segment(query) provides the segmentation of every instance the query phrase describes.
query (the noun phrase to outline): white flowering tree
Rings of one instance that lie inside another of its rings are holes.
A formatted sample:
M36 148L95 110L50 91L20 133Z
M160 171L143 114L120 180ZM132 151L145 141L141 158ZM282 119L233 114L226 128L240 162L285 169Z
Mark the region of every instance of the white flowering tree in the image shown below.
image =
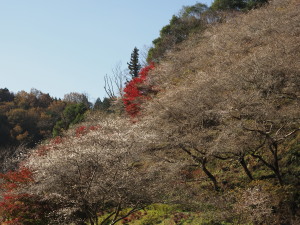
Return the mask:
M166 176L167 173L161 173L163 166L154 163L146 165L147 157L142 156L142 148L144 141L148 138L142 132L136 133L136 125L119 118L106 118L95 126L82 126L77 128L76 135L69 135L68 138L61 139L55 144L52 143L42 148L37 148L31 155L26 164L33 172L34 183L28 188L29 192L55 203L57 207L54 211L52 216L59 223L69 221L75 222L79 224L85 224L88 220L90 224L103 224L110 221L110 224L114 224L125 217L148 204L163 198L164 188L168 183ZM99 214L106 212L106 217L102 221L98 221ZM120 212L125 208L131 208L126 214Z

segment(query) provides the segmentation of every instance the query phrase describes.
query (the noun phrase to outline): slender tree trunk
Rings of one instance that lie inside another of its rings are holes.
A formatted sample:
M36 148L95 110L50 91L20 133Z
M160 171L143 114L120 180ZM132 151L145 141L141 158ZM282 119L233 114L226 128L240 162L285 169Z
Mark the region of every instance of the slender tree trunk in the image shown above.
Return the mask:
M98 219L97 215L94 215L89 218L90 224L91 225L98 225Z
M214 185L214 189L217 191L221 190L220 189L218 185L217 181L214 175L211 173L210 172L206 167L206 162L207 162L206 158L203 158L202 163L202 168L205 173L213 183Z
M282 176L280 170L278 157L277 153L277 149L274 155L274 172L278 180L280 185L282 186L283 184Z
M214 188L217 191L221 190L220 189L218 185L217 181L214 175L207 169L206 165L207 161L206 157L200 157L193 154L186 148L182 145L180 145L181 149L189 155L190 155L195 162L199 163L202 167L202 169L211 181L213 182Z
M272 146L269 147L273 155L274 161L274 172L281 186L282 184L283 186L283 182L280 170L278 155L278 148L277 143L273 143Z
M118 218L121 208L121 199L120 199L117 207L116 207L114 219L111 221L110 225L111 225L115 224L118 220Z
M239 160L239 162L242 166L246 174L249 178L251 180L253 180L253 177L249 169L248 168L246 163L244 157L240 157Z
M276 162L276 158L275 156L275 161L273 166L270 162L269 164L266 160L264 160L262 156L254 154L251 155L256 158L257 158L264 164L273 171L275 175L278 180L280 185L283 185L283 181L282 178L278 164L278 158Z
M274 171L275 174L278 180L280 185L282 186L283 184L283 182L281 174L279 170L277 171L278 170Z

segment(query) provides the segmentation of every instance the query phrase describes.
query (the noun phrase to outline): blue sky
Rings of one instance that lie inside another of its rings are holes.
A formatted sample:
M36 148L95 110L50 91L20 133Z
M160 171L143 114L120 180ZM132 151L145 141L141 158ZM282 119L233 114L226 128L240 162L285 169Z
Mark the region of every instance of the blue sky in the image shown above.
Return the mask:
M22 90L29 92L31 88L35 88L54 97L63 98L64 94L75 92L85 93L89 95L90 101L94 102L97 97L105 98L104 83L105 74L109 75L118 62L122 62L122 67L126 69L126 64L130 59L130 54L135 46L142 50L144 46L150 46L153 40L159 36L159 30L168 23L173 14L177 13L185 5L192 5L198 2L210 5L212 0L125 0L4 0L0 0L0 88L7 88L15 93Z

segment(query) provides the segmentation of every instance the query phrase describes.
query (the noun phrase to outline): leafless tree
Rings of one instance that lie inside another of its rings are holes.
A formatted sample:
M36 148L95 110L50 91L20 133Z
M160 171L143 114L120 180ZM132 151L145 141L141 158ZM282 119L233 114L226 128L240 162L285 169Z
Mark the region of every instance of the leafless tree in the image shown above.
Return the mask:
M122 63L120 62L116 64L116 65L112 70L112 75L106 75L104 78L105 83L104 88L106 92L110 99L111 98L121 97L123 96L123 92L124 86L127 80L127 74L126 70L122 70Z
M175 148L180 148L203 166L203 162L208 163L215 158L220 159L233 158L240 161L242 167L249 178L254 179L245 161L245 155L252 155L271 170L277 178L279 183L283 183L280 160L288 150L284 145L299 133L300 63L294 59L299 58L299 41L299 13L299 9L288 6L292 17L287 16L284 12L279 14L275 13L279 3L287 6L290 0L284 2L274 1L272 6L248 14L242 17L230 19L225 25L212 27L200 36L195 36L178 47L177 51L166 55L166 60L157 67L152 81L163 90L154 101L145 106L145 120L152 121L147 124L158 133L158 143L168 143ZM207 173L215 187L215 180ZM258 16L261 20L255 20Z
M147 59L149 50L152 47L150 46L145 45L141 48L143 49L140 49L139 54L139 58L140 56L139 60L141 64L142 67L144 67L148 65Z
M27 165L34 173L34 177L35 183L28 187L31 193L42 197L58 204L58 209L54 211L55 218L60 218L60 222L65 222L72 219L79 224L85 224L86 220L91 224L105 224L109 221L110 224L115 224L123 218L150 203L159 199L163 199L164 188L168 185L167 173L162 173L162 166L154 163L149 166L143 166L143 161L148 159L142 157L141 150L143 145L141 140L145 139L140 131L138 137L133 131L129 122L121 119L113 118L115 119L106 119L99 123L99 129L91 131L84 135L79 137L70 137L60 144L47 146L52 149L42 156L37 149L28 160ZM98 221L98 213L107 212L107 217L102 221ZM132 210L126 214L121 213L122 209L130 207Z
M0 173L4 173L6 172L15 170L19 166L18 164L26 157L28 150L25 146L26 145L20 145L16 146L9 146L0 148L0 165L1 163L0 169Z
M239 200L234 206L235 213L239 215L241 224L247 222L245 221L253 222L256 224L262 224L266 221L271 221L275 223L276 223L273 217L272 219L272 206L275 199L272 199L271 194L266 191L262 185L257 185L255 186L247 189L242 192Z
M168 148L179 149L186 154L195 162L199 164L203 171L212 182L215 190L220 190L217 179L212 173L209 168L209 162L214 158L212 150L213 141L217 138L222 120L226 115L223 115L222 106L222 99L218 96L225 90L213 79L207 79L196 82L192 85L184 85L180 87L174 87L167 92L158 99L152 101L146 108L144 120L148 129L153 129L153 132L157 134L156 144L160 145L167 145Z
M70 92L72 93L66 94L65 93L64 98L63 100L70 103L82 103L88 108L92 107L91 106L91 104L88 99L88 95L83 93L74 92Z

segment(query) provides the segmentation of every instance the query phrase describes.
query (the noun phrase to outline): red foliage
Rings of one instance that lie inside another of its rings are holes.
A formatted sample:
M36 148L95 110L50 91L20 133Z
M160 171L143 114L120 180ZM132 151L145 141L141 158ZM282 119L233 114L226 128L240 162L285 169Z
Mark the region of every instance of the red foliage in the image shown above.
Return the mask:
M0 173L0 193L1 197L0 206L0 223L19 225L24 224L31 224L33 221L37 223L45 224L46 219L46 215L50 212L53 206L46 202L40 200L37 196L31 195L24 193L19 193L20 189L23 185L27 185L34 181L32 172L27 168L23 166L19 170L15 171L10 171L4 174ZM62 143L66 140L58 136L51 140L48 145L42 145L38 148L37 152L37 156L45 156L48 152L57 148L56 144L57 145ZM76 129L76 136L80 137L86 134L91 131L94 131L100 128L100 126L92 126L88 127L84 126L81 126Z
M27 207L23 204L22 199L23 199L29 196L26 194L15 194L12 192L23 184L29 183L33 180L31 171L27 168L24 167L17 171L10 171L5 174L0 173L0 178L1 182L0 187L1 192L3 192L3 198L0 204L0 213L3 218L7 218L8 220L7 222L11 224L18 224L20 219L19 217L19 213L28 211Z
M185 219L185 220L189 218L189 215L179 212L180 213L176 213L173 217L173 219L176 224L180 224L181 220L184 219Z
M47 145L42 145L38 146L37 151L37 156L43 156L47 155L48 152L54 149L55 149L55 145L56 145L60 144L64 142L64 139L62 137L58 136L50 140L50 143Z
M86 126L81 126L77 128L75 132L77 137L79 137L87 133L87 129Z
M51 150L52 149L48 146L42 145L38 147L37 151L37 155L39 156L43 156L47 154L47 152Z
M59 136L56 137L51 140L52 145L53 144L59 144L63 143L63 138Z
M36 197L25 193L20 193L14 192L23 185L33 182L32 172L27 168L23 167L17 171L11 171L4 174L0 173L0 190L2 195L2 199L0 202L0 216L1 214L0 222L5 222L5 224L12 224L16 225L21 224L29 224L29 221L35 220L36 221L41 220L44 214L44 211L48 206L38 201Z
M136 212L135 212L130 215L127 217L123 218L121 222L122 222L122 224L126 225L135 220L139 220L142 219L143 215L144 216L148 214L145 212L143 213L140 211Z
M154 63L151 63L151 64L141 69L140 73L139 71L139 76L133 79L129 82L127 84L125 88L124 89L125 95L124 93L123 104L124 102L126 112L132 117L136 117L139 113L141 109L141 104L147 99L149 99L146 94L143 90L141 90L140 86L144 84L147 79L147 78L149 71L155 68Z
M33 181L32 174L32 173L29 169L24 167L17 171L10 171L5 174L0 174L0 179L4 182L1 182L0 186L0 190L12 191L13 190L19 187L20 185L28 183Z
M45 156L50 151L56 149L56 145L63 143L66 139L59 136L58 136L54 138L53 138L48 145L40 145L37 149L36 154L37 152L37 156ZM91 127L82 126L78 127L75 131L75 133L76 137L80 137L88 133L88 132L97 130L101 127L98 125L94 126L89 126Z
M78 137L82 136L86 134L90 131L94 131L99 129L101 127L99 126L92 126L88 127L84 126L81 126L77 128L75 132L76 136L77 137Z
M97 130L101 127L98 125L96 126L91 126L90 125L89 130L93 131L96 130Z

